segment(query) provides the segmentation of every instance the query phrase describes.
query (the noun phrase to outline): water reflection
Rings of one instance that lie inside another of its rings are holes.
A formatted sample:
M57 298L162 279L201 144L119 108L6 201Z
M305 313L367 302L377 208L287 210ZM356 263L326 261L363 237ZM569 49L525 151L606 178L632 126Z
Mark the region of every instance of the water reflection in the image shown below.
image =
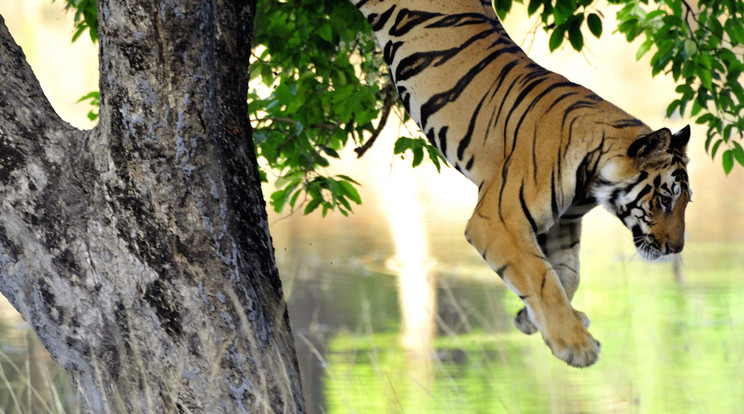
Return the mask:
M442 274L436 280L438 333L428 346L415 353L400 346L402 313L396 315L398 288L394 275L380 273L363 276L353 271L344 276L325 274L319 280L294 281L293 294L323 291L314 302L290 299L290 315L304 315L311 308L319 321L328 318L329 323L302 325L302 317L292 319L297 333L305 336L314 329L323 339L303 365L303 372L313 372L305 380L306 391L312 390L310 412L454 412L567 412L698 412L712 406L715 412L737 412L742 402L742 383L736 377L743 367L744 286L738 279L744 269L741 264L712 276L700 272L707 262L731 263L738 245L728 250L690 256L687 261L690 271L685 285L679 285L672 278L672 264L657 265L623 260L608 261L605 250L583 255L586 283L577 296L578 306L593 318L592 333L604 342L600 363L587 370L570 369L552 357L539 338L522 335L510 327L511 317L520 304L498 283L485 283Z
M383 210L390 212L385 216L395 249L395 255L387 263L388 267L396 273L398 282L398 293L401 311L401 346L411 351L411 355L425 354L435 333L436 326L434 318L436 311L436 292L433 278L431 274L432 264L428 252L427 233L421 208L422 204L417 196L419 186L412 174L396 169L387 179L388 183L383 188L381 196Z

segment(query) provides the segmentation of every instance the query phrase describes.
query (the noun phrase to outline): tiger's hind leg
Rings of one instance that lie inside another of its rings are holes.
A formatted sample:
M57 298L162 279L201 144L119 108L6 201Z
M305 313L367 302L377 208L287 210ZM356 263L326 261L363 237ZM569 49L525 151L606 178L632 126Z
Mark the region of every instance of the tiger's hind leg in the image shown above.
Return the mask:
M505 211L499 211L498 193L484 196L479 202L475 212L467 224L466 238L481 254L487 262L502 278L506 284L525 303L530 323L539 330L545 342L556 357L575 367L586 367L597 361L601 345L586 331L584 314L573 309L558 275L537 242L532 219L524 213L527 209L518 204ZM576 281L572 290L575 291Z
M581 220L560 220L546 233L537 236L538 243L557 275L570 302L579 285L579 247L581 232ZM514 321L515 326L522 332L526 334L532 334L538 330L530 319L526 308L522 308L517 314ZM589 320L584 313L577 311L585 326L589 327Z

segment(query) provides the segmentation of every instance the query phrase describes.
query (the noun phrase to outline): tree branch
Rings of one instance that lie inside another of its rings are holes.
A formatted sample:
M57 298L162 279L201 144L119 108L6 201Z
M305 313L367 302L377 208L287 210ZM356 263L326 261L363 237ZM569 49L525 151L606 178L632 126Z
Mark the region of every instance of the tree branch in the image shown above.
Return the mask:
M386 125L390 113L397 100L397 94L392 84L388 84L382 91L385 99L384 100L381 117L377 127L368 140L361 146L354 149L357 154L357 158L361 158L372 146Z
M44 95L39 83L28 64L20 47L15 43L6 26L4 19L0 15L0 126L0 135L8 145L7 139L12 139L15 145L22 146L24 150L28 150L34 135L50 128L57 130L68 130L72 128L58 117L51 105ZM8 165L1 165L5 170L3 174L9 174Z
M282 117L266 117L264 118L257 119L254 121L259 123L268 121L275 122L283 123L287 123L295 125L299 124L299 121L290 118ZM314 128L323 129L334 132L342 127L338 124L328 123L318 123L314 124L311 124L307 127Z
M49 258L49 252L44 249L42 240L49 235L29 227L27 221L37 216L46 209L41 203L48 200L48 193L45 187L60 177L48 173L60 169L69 170L74 161L69 156L67 149L77 146L79 140L69 141L70 135L81 138L85 135L60 119L43 93L40 86L21 49L14 41L5 24L4 19L0 16L0 253L4 258L0 266L0 288L8 299L26 318L39 311L42 305L35 298L24 295L38 280L51 271L36 254Z

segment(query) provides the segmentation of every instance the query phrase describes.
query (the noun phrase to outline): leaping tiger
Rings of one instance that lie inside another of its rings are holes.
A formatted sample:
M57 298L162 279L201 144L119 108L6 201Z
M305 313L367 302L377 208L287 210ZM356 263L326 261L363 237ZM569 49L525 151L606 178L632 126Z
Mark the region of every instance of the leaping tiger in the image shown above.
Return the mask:
M691 196L686 169L686 147L690 133L689 125L673 135L666 127L655 131L593 92L537 65L510 39L487 0L351 0L370 22L405 108L430 140L454 167L478 186L478 202L464 232L467 239L526 306L515 317L515 326L527 335L538 330L554 355L574 367L585 367L597 362L601 344L588 333L589 318L569 304L579 284L579 244L582 215L600 204L616 215L631 231L639 254L650 259L683 251L685 210Z

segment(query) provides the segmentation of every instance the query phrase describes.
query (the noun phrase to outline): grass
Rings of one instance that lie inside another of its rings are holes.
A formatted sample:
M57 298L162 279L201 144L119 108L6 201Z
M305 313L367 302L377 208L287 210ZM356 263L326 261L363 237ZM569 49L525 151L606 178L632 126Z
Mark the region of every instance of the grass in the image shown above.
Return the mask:
M22 330L23 335L15 335L20 343L19 347L9 354L0 350L0 412L5 413L53 414L60 413L79 413L79 408L66 375L51 359L33 332L27 328Z

